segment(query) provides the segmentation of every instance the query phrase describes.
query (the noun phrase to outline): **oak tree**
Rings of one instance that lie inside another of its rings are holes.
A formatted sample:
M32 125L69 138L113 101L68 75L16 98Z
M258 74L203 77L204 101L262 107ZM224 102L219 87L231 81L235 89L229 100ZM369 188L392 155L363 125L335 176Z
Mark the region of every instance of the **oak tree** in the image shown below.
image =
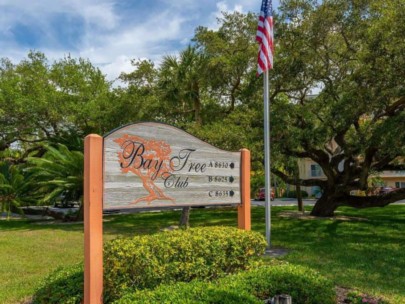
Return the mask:
M359 197L350 195L351 190L367 190L369 175L387 169L404 169L405 141L405 54L405 24L399 21L405 18L405 5L403 1L359 0L326 0L321 2L302 0L283 2L276 20L277 38L275 69L271 73L272 92L271 96L273 121L272 126L273 147L282 154L300 159L308 158L319 164L326 178L315 178L304 180L297 180L278 170L272 170L289 183L305 186L319 186L322 190L322 196L316 203L311 214L318 216L331 216L339 206L351 206L357 208L384 206L405 197L405 188L382 196Z

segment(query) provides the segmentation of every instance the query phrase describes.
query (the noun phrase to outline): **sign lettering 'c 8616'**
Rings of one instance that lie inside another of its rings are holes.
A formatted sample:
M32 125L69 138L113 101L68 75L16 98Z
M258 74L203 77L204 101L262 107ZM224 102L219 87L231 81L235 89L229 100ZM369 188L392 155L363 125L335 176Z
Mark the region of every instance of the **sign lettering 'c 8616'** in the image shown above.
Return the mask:
M103 199L104 209L116 209L146 207L182 206L230 204L237 204L241 202L240 191L240 164L241 156L240 152L230 152L218 149L177 128L168 125L157 123L140 123L126 126L116 130L104 137L104 185Z

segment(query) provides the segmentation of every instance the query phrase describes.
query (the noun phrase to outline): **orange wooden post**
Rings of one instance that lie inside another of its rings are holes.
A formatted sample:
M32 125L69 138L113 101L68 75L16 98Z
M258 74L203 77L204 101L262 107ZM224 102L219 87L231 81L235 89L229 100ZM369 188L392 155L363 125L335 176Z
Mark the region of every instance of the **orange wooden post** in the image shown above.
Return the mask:
M84 281L84 304L99 304L103 303L103 238L102 234L103 184L103 138L95 134L91 134L85 137L84 160L84 242L85 258Z
M250 151L246 149L241 149L241 203L238 207L238 229L251 230L251 207L250 186L250 171L251 167L250 160Z

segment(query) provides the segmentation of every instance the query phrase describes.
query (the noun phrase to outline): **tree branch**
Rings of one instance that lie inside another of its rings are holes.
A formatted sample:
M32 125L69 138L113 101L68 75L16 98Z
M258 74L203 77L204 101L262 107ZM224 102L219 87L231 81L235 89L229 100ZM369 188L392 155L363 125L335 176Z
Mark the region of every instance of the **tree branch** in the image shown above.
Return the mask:
M371 168L377 170L377 171L386 170L396 170L391 167L396 167L393 165L389 166L389 164L398 156L388 156L390 155L386 156L381 159L380 159L373 164L372 163ZM397 170L401 170L402 169L397 169Z
M309 152L305 151L300 152L300 151L291 150L284 146L283 148L282 146L283 154L284 154L295 157L300 158L313 158L310 156L312 156Z
M364 196L351 196L349 195L345 196L345 203L349 206L356 208L382 207L400 200L405 199L405 188L401 188L401 189L394 191L388 193L383 195L368 196L362 197Z
M302 179L298 179L293 176L290 176L277 169L271 169L271 172L282 179L287 183L292 185L311 186L315 186L324 187L326 186L326 182L325 180L317 179L308 179L304 180Z
M377 115L373 118L373 122L374 122L381 118L386 116L390 117L394 116L398 113L403 110L405 110L405 96L404 96L400 98L395 102L386 108L384 112L378 115Z
M340 32L345 42L347 49L351 51L352 53L356 53L357 51L350 45L352 44L350 44L345 32L344 31L343 27L341 27Z

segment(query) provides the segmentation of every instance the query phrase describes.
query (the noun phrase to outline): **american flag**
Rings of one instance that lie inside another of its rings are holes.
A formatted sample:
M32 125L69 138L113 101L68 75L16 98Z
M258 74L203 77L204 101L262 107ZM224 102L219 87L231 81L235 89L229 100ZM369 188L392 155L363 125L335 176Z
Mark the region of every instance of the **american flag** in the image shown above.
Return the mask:
M257 74L259 75L268 70L273 68L274 43L273 36L273 28L272 5L272 0L263 0L262 2L257 31L256 38L260 45L259 49L258 60L258 69Z

